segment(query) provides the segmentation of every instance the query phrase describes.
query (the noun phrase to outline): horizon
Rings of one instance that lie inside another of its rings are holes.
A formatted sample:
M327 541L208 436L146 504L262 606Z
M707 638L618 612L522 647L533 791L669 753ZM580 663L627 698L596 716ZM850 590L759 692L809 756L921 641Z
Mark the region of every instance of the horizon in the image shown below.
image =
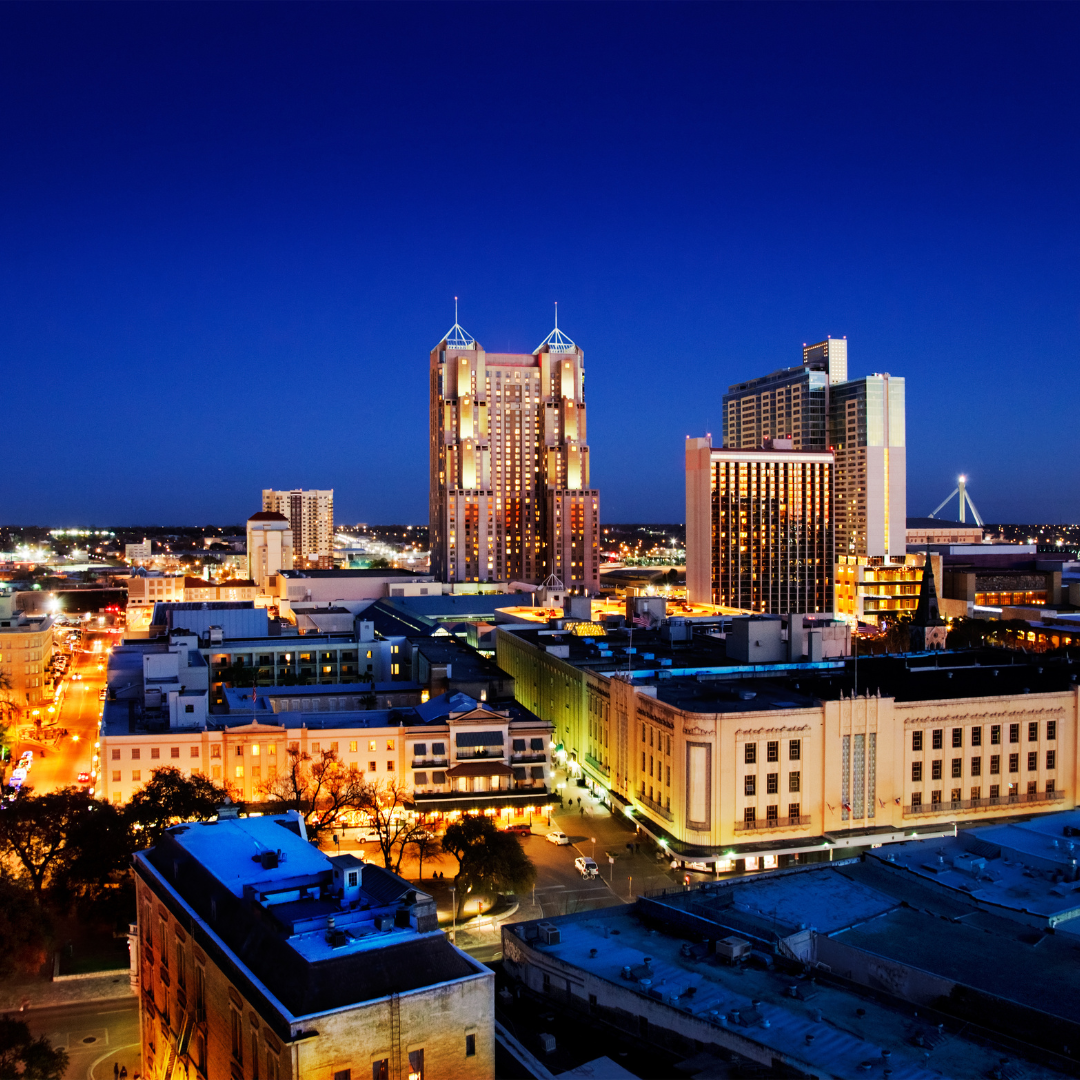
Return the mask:
M8 255L0 297L0 352L14 436L4 445L0 508L13 521L230 520L255 511L262 488L334 488L337 517L352 521L424 520L428 486L427 356L460 304L460 322L487 350L530 351L558 323L585 351L591 466L603 523L683 518L683 438L721 430L721 398L728 385L800 363L802 343L847 336L851 377L886 371L907 381L908 516L926 516L963 473L986 521L1040 524L1080 520L1080 458L1054 449L1073 421L1068 387L1080 349L1077 277L1080 79L1068 49L1080 25L1076 6L512 5L12 5L0 9L5 151L0 226ZM447 58L474 57L468 77L452 71Z

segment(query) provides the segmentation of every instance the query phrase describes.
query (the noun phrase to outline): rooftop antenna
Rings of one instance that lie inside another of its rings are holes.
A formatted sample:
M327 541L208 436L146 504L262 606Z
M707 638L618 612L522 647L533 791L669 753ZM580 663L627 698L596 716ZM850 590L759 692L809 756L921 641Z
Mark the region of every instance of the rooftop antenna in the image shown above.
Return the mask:
M454 297L455 309L455 324L459 323L458 314L458 297L456 296Z
M559 302L555 301L555 329L558 330L558 322L557 318L558 310L558 303Z

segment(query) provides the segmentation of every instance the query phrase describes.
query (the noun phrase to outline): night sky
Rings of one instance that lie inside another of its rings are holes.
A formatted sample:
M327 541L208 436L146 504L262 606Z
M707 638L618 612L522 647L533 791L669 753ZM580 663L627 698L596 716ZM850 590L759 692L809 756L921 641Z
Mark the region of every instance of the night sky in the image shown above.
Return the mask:
M335 487L338 522L427 521L427 363L461 296L461 324L490 351L531 351L550 331L557 299L561 326L585 351L593 477L605 521L683 521L683 437L721 430L721 397L727 384L800 362L803 342L847 335L852 375L883 371L907 377L909 514L927 514L963 473L986 520L1080 522L1080 454L1076 448L1080 330L1080 67L1076 61L1080 5L489 5L7 4L0 6L0 393L0 523L236 523L258 510L261 487Z

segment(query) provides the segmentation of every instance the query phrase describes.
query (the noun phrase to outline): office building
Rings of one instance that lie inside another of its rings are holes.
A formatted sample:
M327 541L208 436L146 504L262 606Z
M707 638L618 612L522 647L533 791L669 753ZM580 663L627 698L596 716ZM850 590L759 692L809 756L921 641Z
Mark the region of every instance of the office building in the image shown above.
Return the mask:
M130 563L142 563L150 561L152 557L152 543L149 539L145 539L140 543L125 544L125 559Z
M489 1080L494 1074L494 972L451 944L439 926L434 898L390 871L349 854L328 856L309 843L298 813L239 818L235 807L225 806L214 821L184 823L167 831L153 848L134 856L138 920L132 965L138 974L143 1075L294 1080L449 1077L458 1080Z
M590 466L587 438L583 351L557 328L530 354L488 353L456 323L430 354L430 535L432 570L438 580L448 582L502 581L541 582L553 575L570 590L593 592L599 587L599 493L589 485Z
M39 718L33 715L35 706L46 705L53 697L51 666L53 647L53 618L51 614L28 615L15 607L15 597L11 595L0 595L0 672L5 678L7 684L0 693L17 708L26 711L26 720L31 721Z
M192 603L200 601L254 601L257 593L255 582L249 579L232 579L221 584L187 575L169 575L139 572L127 579L126 633L130 636L148 632L154 607L159 603Z
M830 387L829 440L836 458L836 486L834 502L837 555L877 558L906 554L906 453L905 380L885 374L876 374Z
M259 588L265 587L273 576L284 570L292 570L294 560L294 538L289 519L277 511L260 511L249 518L247 524L247 546L248 578L254 581Z
M333 568L334 522L333 490L307 490L295 489L287 491L264 489L262 493L262 510L279 513L289 520L293 538L293 558L297 566L329 569Z
M901 655L813 660L806 656L784 668L740 658L718 634L690 633L675 619L655 630L616 631L582 637L568 630L511 625L497 627L497 664L513 678L520 703L554 725L569 766L686 862L731 869L734 860L804 854L859 842L848 837L947 825L1072 807L1076 800L1076 744L1080 712L1080 682L1068 659L984 649L934 656ZM761 621L749 636L751 646L771 628Z
M716 449L709 437L686 440L686 524L687 592L689 601L775 614L794 612L833 613L833 507L834 461L832 453L794 449L792 440L771 438L759 449Z

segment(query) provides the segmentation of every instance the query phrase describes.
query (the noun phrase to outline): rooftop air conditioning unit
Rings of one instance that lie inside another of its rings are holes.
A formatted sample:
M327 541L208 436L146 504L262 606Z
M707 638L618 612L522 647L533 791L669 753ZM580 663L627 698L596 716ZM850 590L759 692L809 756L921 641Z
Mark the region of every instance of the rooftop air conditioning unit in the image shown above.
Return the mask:
M749 955L751 951L751 943L736 936L730 936L717 942L715 948L716 955L729 962L733 963Z
M559 929L556 925L549 923L545 923L538 926L540 942L551 945L561 943L561 933Z

